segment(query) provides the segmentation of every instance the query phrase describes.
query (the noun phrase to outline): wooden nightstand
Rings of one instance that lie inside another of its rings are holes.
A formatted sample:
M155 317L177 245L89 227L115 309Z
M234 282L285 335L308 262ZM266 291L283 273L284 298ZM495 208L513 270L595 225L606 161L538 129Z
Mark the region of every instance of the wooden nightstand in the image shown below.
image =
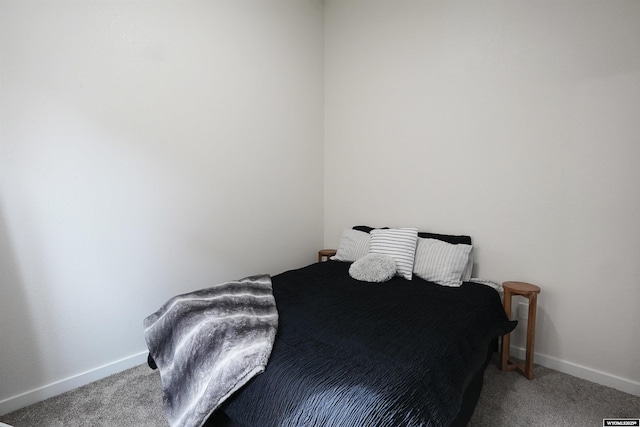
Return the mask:
M530 381L533 377L533 368L535 329L537 306L537 296L540 292L540 287L528 283L509 281L503 283L504 295L504 300L503 304L507 316L511 319L511 304L513 295L518 295L527 298L529 302L527 328L526 353L526 359L524 363L518 363L512 362L509 358L510 334L504 335L502 339L501 362L501 371L516 370L525 376Z
M320 262L328 260L331 256L335 255L337 251L334 249L323 249L318 251L318 262ZM322 259L325 258L327 259Z

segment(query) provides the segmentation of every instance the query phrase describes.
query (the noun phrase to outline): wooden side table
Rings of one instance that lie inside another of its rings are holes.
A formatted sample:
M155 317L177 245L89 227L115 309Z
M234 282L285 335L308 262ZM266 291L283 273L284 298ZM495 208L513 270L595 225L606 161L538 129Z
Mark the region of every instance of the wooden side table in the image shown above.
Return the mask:
M503 336L502 340L501 359L501 370L504 371L516 370L525 376L529 380L533 379L533 368L535 329L537 306L537 296L540 292L540 288L532 284L521 282L509 281L503 283L504 295L504 300L503 304L507 316L511 319L511 305L513 295L518 295L529 299L526 347L526 358L524 363L517 363L509 360L510 337L510 333Z
M337 250L333 249L320 249L318 253L318 262L320 262L328 260L329 258L337 253Z

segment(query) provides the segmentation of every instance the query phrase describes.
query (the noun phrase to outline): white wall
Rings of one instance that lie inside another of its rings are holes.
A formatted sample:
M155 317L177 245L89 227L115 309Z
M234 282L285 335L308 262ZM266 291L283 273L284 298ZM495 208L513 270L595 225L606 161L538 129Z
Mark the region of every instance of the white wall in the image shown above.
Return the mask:
M0 4L0 413L144 360L142 321L172 295L260 272L275 273L312 262L322 244L323 71L322 2L293 0L163 1L41 1L3 0Z
M536 346L537 362L640 394L640 254L640 144L640 1L565 1L561 2L501 1L372 1L326 0L325 5L325 247L336 247L342 228L362 223L374 226L413 226L437 232L471 234L476 244L477 275L498 281L518 280L534 282L541 287Z

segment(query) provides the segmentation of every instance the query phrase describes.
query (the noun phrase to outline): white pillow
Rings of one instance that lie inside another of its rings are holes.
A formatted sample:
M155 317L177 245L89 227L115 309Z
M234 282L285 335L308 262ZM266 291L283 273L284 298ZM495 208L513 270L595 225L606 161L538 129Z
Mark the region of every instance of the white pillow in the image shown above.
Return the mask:
M474 258L473 251L473 247L472 247L469 253L467 264L463 272L462 279L463 282L468 281L470 281L472 273L473 267L473 262Z
M418 238L414 265L413 270L416 275L422 279L440 284L446 286L452 286L457 287L461 285L463 280L463 275L466 271L472 249L472 245L458 244L452 244L435 239L423 238Z
M397 270L395 259L387 255L379 254L369 254L358 259L350 266L349 271L350 276L357 280L369 282L386 282L395 276Z
M411 281L415 254L417 237L417 228L397 228L395 229L375 229L371 231L371 241L369 247L369 253L374 253L388 255L395 259L397 268L397 274Z
M329 259L340 261L352 262L368 254L369 250L369 244L371 237L369 233L351 229L344 229L336 254Z

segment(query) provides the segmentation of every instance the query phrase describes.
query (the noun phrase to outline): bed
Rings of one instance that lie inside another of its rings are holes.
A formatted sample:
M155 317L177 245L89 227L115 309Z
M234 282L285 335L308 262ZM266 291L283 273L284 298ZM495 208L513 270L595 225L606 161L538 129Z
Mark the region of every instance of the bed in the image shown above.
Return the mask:
M285 426L465 426L470 418L481 390L483 374L500 336L511 331L516 325L505 316L497 289L470 280L471 242L467 236L452 236L412 231L416 241L406 250L414 256L410 281L400 271L402 244L386 241L395 229L381 231L367 227L355 227L344 232L336 255L331 259L269 277L278 317L277 331L264 371L253 376L218 403L205 425L250 427ZM355 265L363 263L366 271L372 271L366 260L376 252L395 261L395 274L381 281L354 278ZM158 348L150 348L150 365L154 364L153 357ZM384 234L382 244L378 234Z

